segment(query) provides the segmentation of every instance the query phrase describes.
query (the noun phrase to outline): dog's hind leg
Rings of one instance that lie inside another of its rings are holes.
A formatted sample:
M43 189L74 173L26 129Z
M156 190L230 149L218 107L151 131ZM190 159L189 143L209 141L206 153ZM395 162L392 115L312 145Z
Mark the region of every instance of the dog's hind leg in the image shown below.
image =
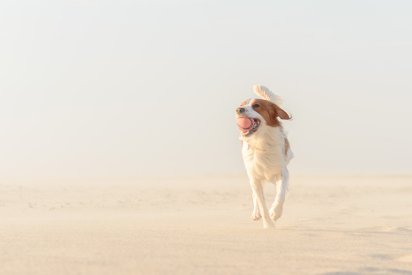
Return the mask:
M283 169L282 172L281 179L276 182L276 196L274 201L269 211L271 219L275 221L281 217L283 210L283 205L285 200L286 194L289 178L289 174L287 169Z
M269 212L265 202L262 183L261 181L252 180L250 183L252 188L253 194L254 195L261 214L263 218L263 227L266 228L273 227L273 223L270 218Z

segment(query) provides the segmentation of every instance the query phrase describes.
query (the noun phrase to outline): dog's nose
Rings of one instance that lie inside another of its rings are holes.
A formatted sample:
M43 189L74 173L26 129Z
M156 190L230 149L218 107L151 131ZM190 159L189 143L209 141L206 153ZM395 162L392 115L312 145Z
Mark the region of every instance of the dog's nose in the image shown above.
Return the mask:
M245 108L241 107L240 107L236 109L236 113L241 114L245 112Z

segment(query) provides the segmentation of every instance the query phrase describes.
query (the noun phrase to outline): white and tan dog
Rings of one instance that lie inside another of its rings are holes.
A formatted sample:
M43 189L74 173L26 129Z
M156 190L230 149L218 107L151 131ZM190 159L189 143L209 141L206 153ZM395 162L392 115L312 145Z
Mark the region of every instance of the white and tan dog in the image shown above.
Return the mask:
M248 99L241 103L240 107L236 109L237 124L241 132L241 139L243 143L242 152L244 162L252 190L253 205L252 220L258 220L263 216L263 227L266 228L273 226L275 221L280 218L282 214L289 177L287 166L293 155L288 140L278 119L288 120L292 117L280 107L280 98L264 86L256 85L253 88L255 93L261 98ZM264 198L263 183L271 182L276 184L276 197L269 211L267 207Z

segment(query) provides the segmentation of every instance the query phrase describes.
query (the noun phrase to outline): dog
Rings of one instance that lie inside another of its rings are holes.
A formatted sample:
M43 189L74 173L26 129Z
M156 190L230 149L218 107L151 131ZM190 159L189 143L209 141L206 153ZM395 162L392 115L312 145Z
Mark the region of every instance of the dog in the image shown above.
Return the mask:
M280 107L281 101L280 97L271 92L268 88L260 85L254 85L253 89L258 98L245 99L236 110L236 121L241 134L240 139L242 142L242 154L244 163L252 191L253 205L252 219L256 221L262 218L264 228L273 227L275 221L281 217L289 179L289 173L287 167L288 163L293 157L289 142L279 119L290 121L291 117L286 111ZM276 196L270 209L268 209L265 200L263 186L264 182L271 182L276 184Z

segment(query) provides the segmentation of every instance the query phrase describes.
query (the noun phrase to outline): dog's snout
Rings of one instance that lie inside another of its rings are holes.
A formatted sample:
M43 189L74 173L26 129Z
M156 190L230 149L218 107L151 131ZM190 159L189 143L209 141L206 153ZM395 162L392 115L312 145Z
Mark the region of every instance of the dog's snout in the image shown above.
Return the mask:
M245 108L241 107L240 107L236 109L236 113L241 114L245 112Z

